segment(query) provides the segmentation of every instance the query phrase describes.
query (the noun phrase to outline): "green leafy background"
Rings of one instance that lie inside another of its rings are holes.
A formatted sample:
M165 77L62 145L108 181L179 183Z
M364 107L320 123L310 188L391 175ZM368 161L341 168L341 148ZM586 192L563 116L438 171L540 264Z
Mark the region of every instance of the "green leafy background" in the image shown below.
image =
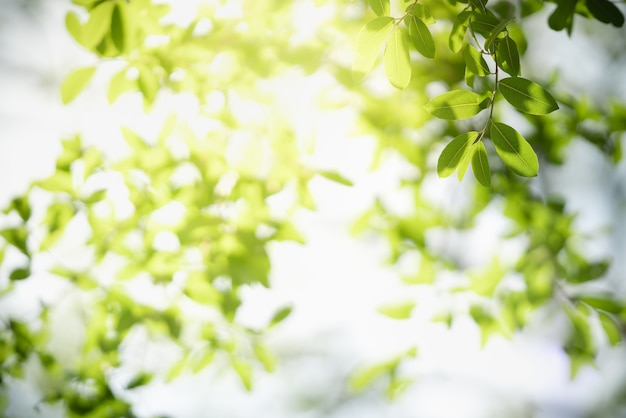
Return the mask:
M607 1L522 2L516 9L506 2L264 1L177 3L172 7L143 0L58 2L16 2L2 12L2 147L3 213L0 226L0 404L6 416L251 416L346 416L525 416L536 412L549 416L618 416L623 409L624 371L624 170L621 153L626 118L618 63L623 63L623 19ZM573 41L587 32L593 49Z

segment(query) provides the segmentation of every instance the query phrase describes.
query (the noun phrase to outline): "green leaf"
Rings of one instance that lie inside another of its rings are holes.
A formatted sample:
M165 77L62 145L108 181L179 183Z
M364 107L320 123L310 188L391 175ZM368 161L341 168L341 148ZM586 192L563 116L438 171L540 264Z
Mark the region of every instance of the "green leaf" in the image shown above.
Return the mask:
M123 137L126 142L131 148L135 152L139 153L141 152L145 152L148 148L147 144L145 143L143 139L130 129L126 127L121 127Z
M434 116L442 119L455 120L466 119L476 115L488 105L488 100L483 96L473 92L462 90L454 90L443 94L434 98L425 105L425 109Z
M334 182L347 186L353 186L353 182L352 182L339 174L340 173L328 171L319 171L318 174Z
M473 31L480 34L486 38L490 37L489 36L499 25L501 23L499 19L492 15L473 12L471 18L470 25Z
M23 227L0 230L0 234L7 242L15 247L27 256L31 256L29 254L27 242L28 236L28 231L25 226L21 226Z
M253 346L253 351L255 356L263 365L266 371L271 373L275 370L276 366L276 359L268 349L264 346L256 342Z
M445 146L438 160L437 170L439 177L445 178L451 175L457 168L460 163L468 153L471 146L478 137L480 133L472 131L467 133L462 134L456 137Z
M496 38L502 31L513 19L514 18L510 18L500 21L498 24L491 32L489 36L485 41L484 46L485 50L489 50L490 47Z
M11 272L9 277L11 281L15 281L22 280L28 278L31 274L30 268L28 267L24 267L26 268L18 268L14 270Z
M614 346L620 343L622 339L622 334L618 325L611 315L601 311L598 313L601 324L608 339L610 344Z
M372 68L383 44L386 40L390 32L393 28L394 19L389 16L381 16L367 23L360 31L357 37L356 56L352 69L352 76L355 81L361 80Z
M454 53L458 53L462 48L465 43L465 37L469 24L469 20L472 15L472 13L468 11L464 11L457 15L453 23L453 25L449 39L449 47Z
M498 40L496 49L497 59L497 65L503 70L514 77L520 74L520 62L518 49L514 40L508 36Z
M405 30L396 27L392 33L384 53L384 65L386 74L391 84L396 88L403 89L407 87L411 78L411 69L408 44L407 36Z
M435 54L435 44L432 36L426 24L419 18L410 14L406 19L409 19L409 36L416 50L422 55L427 58L434 58Z
M366 367L364 367L352 374L350 380L350 388L354 391L358 392L362 391L369 386L375 381L388 374L392 373L398 365L399 360L395 359L395 360L384 363Z
M388 0L368 0L368 2L371 8L377 16L382 16L387 15L389 14L390 6L390 1Z
M293 309L291 306L286 306L275 312L275 313L271 319L269 324L268 327L272 327L278 324L287 318L291 313Z
M91 49L98 45L111 28L111 22L113 10L115 3L110 1L104 1L91 10L89 20L82 29L82 40L84 46Z
M492 122L490 128L491 138L498 154L505 164L513 171L519 175L527 177L533 177L537 175L538 171L538 158L530 145L519 133L509 126L501 123L496 123Z
M523 112L535 115L541 115L551 113L559 108L554 98L542 87L538 84L526 79L519 77L510 77L500 81L498 87L500 92L509 103L519 110Z
M124 53L127 49L128 27L128 19L126 11L127 3L116 3L112 13L111 22L111 35L113 43L120 53Z
M382 306L378 308L378 312L390 318L395 319L406 319L410 318L412 312L415 306L415 303L411 301L406 301L406 302L391 304Z
M428 8L419 3L414 3L408 7L407 10L408 15L414 16L422 20L426 25L430 25L436 22L432 16Z
M74 193L73 181L71 173L64 171L57 170L49 177L43 180L36 182L35 185L45 190L53 192L65 192L70 194Z
M145 66L138 66L139 76L137 80L138 86L144 97L151 104L155 99L157 95L159 87L159 80L156 74L154 73L152 68Z
M625 305L616 300L610 295L606 295L605 297L597 296L584 297L580 298L581 301L587 304L596 309L605 311L611 313L616 314L620 314L625 309Z
M485 147L482 141L481 141L474 145L472 160L472 169L475 177L480 184L485 187L491 187L491 173Z
M467 69L472 73L478 76L485 76L490 74L490 70L488 65L481 52L469 44L464 50L464 58Z
M107 99L109 104L113 104L121 94L129 91L133 91L137 90L137 80L130 80L126 77L127 69L128 68L124 68L113 76L110 82L107 94Z
M548 19L548 24L552 30L559 31L567 27L568 33L571 32L573 22L573 18L578 0L559 0L557 3L557 7Z
M586 0L586 4L589 11L596 19L604 23L611 24L617 27L622 27L624 23L624 16L618 7L616 7L610 0Z
M234 358L232 358L232 364L233 368L238 375L246 390L248 391L252 390L252 369L251 365L247 362Z
M126 389L133 389L138 387L143 386L151 382L153 376L150 374L145 372L141 372L136 376L132 379L130 381L126 386Z
M72 71L65 79L61 88L61 96L63 104L68 104L85 88L95 73L96 67L86 67Z
M66 28L68 32L78 43L83 44L82 36L83 32L82 26L78 17L74 12L68 12L65 17L65 22Z

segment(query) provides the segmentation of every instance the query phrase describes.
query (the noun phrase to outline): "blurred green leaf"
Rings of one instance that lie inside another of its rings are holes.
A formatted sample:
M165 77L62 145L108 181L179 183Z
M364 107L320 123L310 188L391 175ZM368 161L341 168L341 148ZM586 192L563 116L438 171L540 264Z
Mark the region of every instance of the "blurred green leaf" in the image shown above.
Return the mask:
M394 18L388 16L381 16L367 23L360 31L357 38L356 51L357 54L352 69L352 74L355 81L359 81L372 69L381 49L393 27Z
M386 47L383 58L386 75L393 86L400 89L406 88L410 82L411 78L411 66L410 61L407 35L405 30L400 28L396 27L392 32Z
M72 71L65 79L61 88L61 96L63 104L67 104L74 100L76 96L82 92L94 75L96 68L94 67L85 67Z

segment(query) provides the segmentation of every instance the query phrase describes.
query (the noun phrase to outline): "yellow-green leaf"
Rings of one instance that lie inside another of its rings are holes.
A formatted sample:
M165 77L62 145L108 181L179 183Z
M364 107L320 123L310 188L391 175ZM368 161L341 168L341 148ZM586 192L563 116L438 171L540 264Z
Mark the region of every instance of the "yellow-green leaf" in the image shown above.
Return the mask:
M498 154L505 164L513 171L519 175L527 177L533 177L537 175L538 171L538 160L534 151L530 145L519 133L509 126L501 123L492 123L490 129L491 138Z
M110 1L104 1L92 10L88 21L82 29L82 37L83 45L88 48L92 48L98 45L110 29L111 27L111 21L113 10L115 3Z
M388 16L381 16L367 23L360 31L357 37L356 56L352 69L352 74L355 81L361 80L372 68L383 44L386 40L393 27L394 18Z
M68 32L76 41L82 45L83 43L82 39L82 35L83 31L82 26L78 17L74 12L68 12L65 17L65 22L66 28Z
M122 53L126 52L127 47L128 29L128 19L126 7L127 7L126 3L116 3L112 13L111 22L111 36L114 44L118 51Z
M395 319L406 319L410 318L412 312L415 306L415 303L411 301L406 301L406 302L390 304L382 306L378 308L378 312L390 318Z
M391 35L388 43L385 49L384 56L384 65L386 74L391 84L396 88L403 89L407 87L411 78L411 69L408 44L407 35L404 29L395 28Z
M137 80L130 80L126 77L127 69L128 68L124 68L113 76L110 82L107 94L107 99L109 104L113 104L121 94L125 93L125 92L137 90Z
M488 105L488 100L483 96L473 92L462 90L456 90L447 92L434 98L425 105L425 109L434 116L442 119L457 120L469 118L477 114Z
M390 4L390 0L368 0L368 2L371 8L377 16L382 16L387 15L389 14Z
M500 81L499 86L499 90L506 100L517 109L523 112L535 115L541 115L551 113L559 108L554 98L540 85L529 80L519 77L510 77Z
M61 97L63 104L68 104L85 88L95 73L96 67L85 67L72 71L65 79L61 88Z
M470 45L468 45L464 50L464 54L463 52L466 68L473 74L480 76L485 76L491 73L488 65L483 56L477 49Z
M443 178L450 176L457 168L459 164L467 154L472 144L478 137L479 132L467 132L456 137L445 146L438 160L437 171L439 176Z

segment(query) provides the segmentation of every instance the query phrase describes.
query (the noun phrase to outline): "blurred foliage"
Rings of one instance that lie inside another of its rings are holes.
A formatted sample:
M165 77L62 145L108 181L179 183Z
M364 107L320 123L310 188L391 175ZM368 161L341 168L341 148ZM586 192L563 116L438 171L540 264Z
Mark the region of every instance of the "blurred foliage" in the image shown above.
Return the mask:
M523 330L538 310L550 310L568 319L570 325L562 346L571 359L572 375L595 358L602 344L623 344L626 331L626 301L610 293L598 293L590 284L603 278L611 260L589 260L579 246L573 219L562 199L539 188L544 166L563 164L565 149L576 137L590 142L615 163L619 162L626 121L626 105L616 102L598 106L585 99L552 94L538 82L522 78L520 63L527 48L522 20L546 6L543 1L503 2L478 0L413 2L318 0L315 7L330 7L334 16L306 42L293 42L299 30L291 14L305 1L243 0L239 14L220 13L226 2L203 2L188 25L165 23L171 6L146 0L74 0L65 27L76 42L99 58L99 64L70 71L60 88L63 104L76 99L105 62L116 61L120 66L108 82L107 100L112 106L122 95L139 94L148 113L163 94L192 94L201 105L216 91L225 98L222 109L201 117L218 123L211 132L197 133L184 118L173 114L164 121L157 138L145 138L125 127L120 128L130 151L122 160L108 161L97 147L86 147L79 135L65 140L53 174L34 183L5 208L0 244L0 261L3 267L2 298L10 298L23 285L39 277L55 277L65 283L64 297L77 294L83 338L79 355L69 362L60 358L50 346L55 302L41 300L34 319L0 315L0 384L23 377L26 361L38 361L48 378L42 402L62 402L68 417L134 417L127 393L158 379L172 380L182 373L196 373L222 357L248 390L253 388L255 369L274 370L275 357L264 345L264 332L289 317L291 307L279 307L264 329L249 329L236 321L244 286L270 286L268 244L280 240L304 241L288 217L299 208L316 209L307 183L317 174L349 187L353 182L334 171L319 171L307 165L294 128L259 84L279 78L295 67L307 75L323 69L354 96L359 109L358 132L378 138L374 170L386 153L395 153L414 169L414 175L402 180L414 200L411 214L396 215L380 198L354 223L353 233L379 233L387 239L391 265L410 252L419 254L419 265L402 280L409 286L433 286L444 301L462 293L471 301L463 311L453 307L432 317L450 324L458 317L471 317L480 328L484 344L493 334L508 337ZM511 223L505 239L524 242L518 261L504 263L496 253L484 270L472 270L459 259L438 250L426 237L430 232L449 228L465 232L476 225L478 217L497 206ZM169 340L181 349L181 357L165 372L141 370L120 389L112 386L109 373L121 366L120 347L136 329L144 329L153 341ZM547 22L551 29L572 31L576 19L589 18L622 27L624 15L608 0L559 0ZM350 384L356 392L385 377L389 397L395 397L416 378L400 374L402 362L419 355L415 347L390 360L357 371ZM461 180L471 163L474 177L462 183L472 197L467 208L444 210L429 198L425 185L435 172L444 178L456 171ZM80 268L59 263L46 268L41 261L70 241L87 262ZM228 103L241 96L263 108L263 123L243 121ZM380 313L396 320L409 319L420 301L404 300L379 308ZM380 62L393 89L374 89L363 79ZM288 213L275 215L266 202L270 197L292 191ZM234 136L244 133L248 139L236 164L227 158ZM506 123L512 111L529 123L523 136ZM355 44L354 62L345 62L337 51L337 43ZM147 282L146 294L167 295L150 302L130 285ZM461 272L465 278L452 286L441 278L447 272ZM446 92L432 99L427 90L431 85L445 86ZM81 223L89 233L74 234L73 223Z

